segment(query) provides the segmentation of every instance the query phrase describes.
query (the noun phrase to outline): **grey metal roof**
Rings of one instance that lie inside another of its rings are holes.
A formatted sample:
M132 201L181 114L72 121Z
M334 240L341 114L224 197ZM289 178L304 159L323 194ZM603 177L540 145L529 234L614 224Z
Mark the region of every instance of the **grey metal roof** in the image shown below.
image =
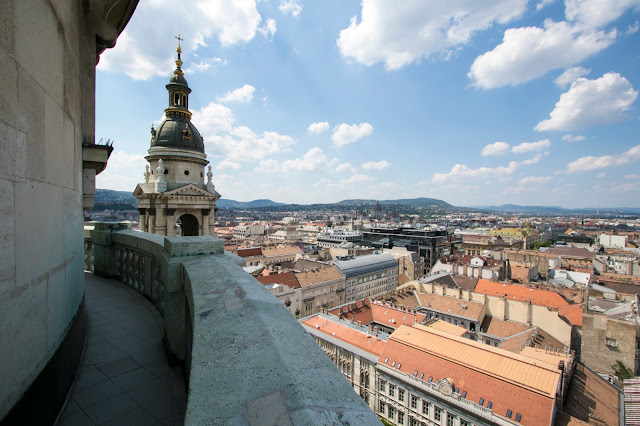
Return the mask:
M399 266L390 254L373 254L371 255L366 255L347 260L339 260L333 262L347 278L388 269Z

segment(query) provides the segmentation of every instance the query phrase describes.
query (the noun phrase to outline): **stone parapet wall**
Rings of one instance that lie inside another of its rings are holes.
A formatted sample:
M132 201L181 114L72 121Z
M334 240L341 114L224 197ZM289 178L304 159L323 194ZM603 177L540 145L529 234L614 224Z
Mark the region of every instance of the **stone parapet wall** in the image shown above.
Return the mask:
M278 300L262 285L237 264L240 259L223 251L223 241L212 237L164 237L122 228L122 224L97 224L88 234L94 248L93 260L96 274L113 277L149 296L153 280L162 282L165 338L172 357L185 361L189 382L189 396L185 424L317 424L375 424L378 420L324 353ZM151 274L149 264L159 264L160 276Z

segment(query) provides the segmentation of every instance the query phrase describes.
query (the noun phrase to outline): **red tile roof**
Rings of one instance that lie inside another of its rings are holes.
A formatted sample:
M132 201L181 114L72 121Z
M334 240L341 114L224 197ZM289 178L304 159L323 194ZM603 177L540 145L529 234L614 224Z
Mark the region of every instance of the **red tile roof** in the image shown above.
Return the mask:
M302 322L302 324L316 329L322 332L377 356L380 356L385 346L385 341L379 339L364 332L328 319L316 315L309 318Z
M502 296L511 300L524 301L531 301L532 304L557 308L561 306L568 305L567 301L554 291L550 291L533 288L517 284L509 284L491 281L484 279L480 279L476 285L475 292L493 296Z
M460 392L467 391L465 399L478 403L480 398L484 399L484 407L491 400L493 413L506 417L507 410L521 414L523 424L551 424L554 412L554 403L557 386L560 376L557 366L509 352L461 337L424 327L417 328L402 326L389 337L379 359L379 364L413 376L415 371L424 374L424 380L431 376L434 380L451 379L454 388L459 388ZM388 359L387 364L382 360Z
M259 248L254 248L238 249L236 254L240 257L244 258L253 257L257 257L262 256L262 249L258 247Z
M366 299L350 304L345 307L338 307L328 312L342 319L353 319L354 323L360 321L364 326L374 322L394 329L403 324L412 326L415 322L420 323L427 317L423 314L404 310L396 309L387 304L375 301L371 303L370 299Z
M287 273L272 274L265 276L260 276L256 279L264 285L274 284L278 284L287 286L291 288L299 288L301 287L296 278L294 272L285 272Z
M583 323L583 319L582 315L583 311L583 304L575 304L573 305L566 305L559 308L559 315L564 316L568 320L574 325L582 327Z

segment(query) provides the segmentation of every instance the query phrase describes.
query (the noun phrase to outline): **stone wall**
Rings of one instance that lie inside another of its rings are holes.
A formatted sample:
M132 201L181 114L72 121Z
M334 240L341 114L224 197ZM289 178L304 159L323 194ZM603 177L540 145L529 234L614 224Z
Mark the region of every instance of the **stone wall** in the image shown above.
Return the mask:
M7 415L58 350L81 306L84 293L83 260L83 142L94 144L95 67L98 53L104 48L97 45L96 31L107 28L100 25L100 5L93 1L71 0L1 0L0 5L0 73L4 81L0 93L0 246L0 357L0 420ZM135 7L133 0L120 0L131 13ZM116 38L121 28L111 31ZM84 26L89 18L92 24ZM93 186L90 179L86 187Z
M81 70L82 47L76 23L82 20L79 2L52 2L37 0L3 0L0 4L0 67L4 82L0 97L0 139L3 143L0 158L0 281L0 359L3 366L0 371L0 419L8 412L44 367L60 344L82 300L84 291L83 272L82 147Z
M638 326L635 322L623 321L608 318L602 314L590 312L583 315L581 361L590 368L599 373L614 375L613 366L617 360L621 362L636 375L638 371L635 358L637 344Z

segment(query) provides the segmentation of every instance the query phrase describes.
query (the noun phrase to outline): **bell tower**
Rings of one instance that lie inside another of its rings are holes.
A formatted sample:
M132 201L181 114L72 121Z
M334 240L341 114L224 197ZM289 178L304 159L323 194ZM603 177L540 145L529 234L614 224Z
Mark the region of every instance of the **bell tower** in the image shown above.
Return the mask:
M138 184L133 194L139 200L140 226L141 231L170 236L214 235L215 201L220 198L212 182L211 166L208 167L207 180L205 185L205 168L209 163L206 159L203 137L191 121L192 114L188 109L190 90L182 69L181 48L180 43L182 39L178 36L176 67L166 87L169 97L169 103L165 111L165 119L156 129L152 124L150 147L146 159L149 163L144 172L144 183Z

